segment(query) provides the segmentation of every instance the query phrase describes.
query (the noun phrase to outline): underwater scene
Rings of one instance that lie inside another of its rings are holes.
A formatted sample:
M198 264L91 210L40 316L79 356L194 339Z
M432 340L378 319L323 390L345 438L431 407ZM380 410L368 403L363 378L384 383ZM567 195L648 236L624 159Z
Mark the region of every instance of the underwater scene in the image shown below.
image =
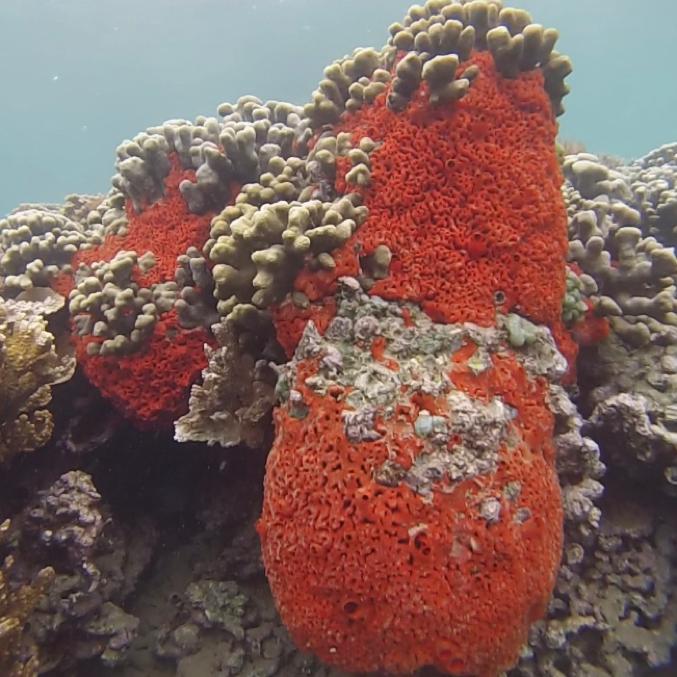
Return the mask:
M517 9L500 0L322 1L146 0L88 3L78 0L2 0L0 183L0 677L443 677L676 677L677 665L677 97L667 46L677 38L677 6L658 1L642 20L637 3L527 1ZM629 46L621 30L642 36L646 44Z

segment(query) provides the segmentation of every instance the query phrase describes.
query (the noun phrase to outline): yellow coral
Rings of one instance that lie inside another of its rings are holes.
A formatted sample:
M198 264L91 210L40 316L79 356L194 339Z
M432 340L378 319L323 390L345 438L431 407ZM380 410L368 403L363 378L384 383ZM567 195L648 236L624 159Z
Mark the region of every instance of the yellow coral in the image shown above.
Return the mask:
M41 595L54 578L54 569L48 568L41 570L30 585L25 585L12 589L7 579L13 562L11 557L7 557L0 569L0 674L7 677L35 677L38 673L39 663L35 645L22 635L28 617ZM11 524L7 519L0 527L0 546L7 537Z
M53 427L51 414L45 408L51 400L51 385L70 379L76 364L72 355L61 355L57 353L53 336L48 330L44 316L59 309L63 304L63 298L47 290L36 290L29 294L21 295L14 300L0 299L0 463L5 462L17 453L32 451L45 444L51 436Z

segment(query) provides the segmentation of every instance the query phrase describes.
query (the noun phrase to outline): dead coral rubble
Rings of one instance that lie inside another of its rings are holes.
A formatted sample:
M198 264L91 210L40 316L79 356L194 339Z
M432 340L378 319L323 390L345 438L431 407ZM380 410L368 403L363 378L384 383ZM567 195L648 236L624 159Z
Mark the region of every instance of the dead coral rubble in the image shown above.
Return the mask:
M623 675L654 674L653 670L670 665L672 652L677 644L677 533L656 507L635 502L617 492L606 499L600 526L594 543L585 548L573 543L567 545L562 566L546 620L538 623L532 628L529 644L517 669L509 674L515 677L563 677L571 675L595 675L599 677L616 677Z
M299 652L292 642L277 613L270 591L265 582L259 542L254 529L254 513L249 513L237 528L232 538L226 539L218 560L202 561L193 571L192 580L182 589L173 592L173 613L154 635L153 652L158 659L176 661L176 677L189 677L193 675L227 675L231 677L246 677L252 675L291 677L306 675L310 677L345 677L345 674L323 665L315 657ZM205 535L197 534L197 541Z

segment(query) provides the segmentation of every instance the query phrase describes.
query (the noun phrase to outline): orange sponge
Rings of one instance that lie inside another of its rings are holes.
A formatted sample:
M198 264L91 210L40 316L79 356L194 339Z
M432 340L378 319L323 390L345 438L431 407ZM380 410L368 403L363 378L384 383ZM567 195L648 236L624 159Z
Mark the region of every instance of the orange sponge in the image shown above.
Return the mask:
M259 526L267 575L280 612L297 646L345 670L408 673L428 664L451 674L493 675L515 663L531 624L544 613L555 581L562 545L562 504L554 463L553 416L548 408L548 381L535 367L546 344L555 349L549 334L543 329L541 348L515 354L501 331L433 324L418 309L409 309L408 325L395 303L388 305L343 303L322 337L310 324L292 362L284 369L279 388L285 404L276 412L276 440L268 460L264 508Z
M359 188L370 215L334 258L335 270L300 274L294 286L317 306L300 310L289 304L277 309L275 319L291 352L307 319L322 316L341 276L358 276L366 258L385 245L392 255L387 275L374 281L369 292L375 305L354 306L348 319L341 311L318 331L309 324L279 388L285 403L276 413L276 439L268 461L263 514L259 524L266 570L281 615L298 646L347 671L408 673L429 664L449 674L491 676L515 664L531 623L543 615L554 584L562 547L562 505L554 464L553 417L548 406L548 384L563 375L534 370L521 353L501 332L501 319L512 312L535 323L553 361L563 363L550 336L564 342L568 358L576 353L560 321L565 290L566 214L560 191L562 181L555 148L556 125L541 70L524 72L509 80L498 74L489 53L475 53L462 65L480 67L469 93L459 102L432 108L423 83L402 113L389 110L384 93L374 103L344 117L336 131L351 132L354 145L367 136L377 144L370 156L371 185ZM443 332L445 327L464 336L462 345ZM336 188L344 189L340 162Z

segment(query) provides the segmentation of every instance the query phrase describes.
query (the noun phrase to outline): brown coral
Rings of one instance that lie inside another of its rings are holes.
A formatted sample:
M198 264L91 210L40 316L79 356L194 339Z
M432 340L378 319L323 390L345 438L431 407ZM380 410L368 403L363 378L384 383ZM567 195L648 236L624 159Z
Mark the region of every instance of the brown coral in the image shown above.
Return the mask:
M75 361L71 355L61 355L57 353L54 336L48 331L44 316L57 310L63 305L63 297L46 290L34 290L21 295L14 300L0 299L0 463L5 462L18 453L33 451L46 443L52 435L52 416L46 408L51 399L51 385L68 380L74 371Z
M9 580L9 575L13 562L12 557L7 557L0 571L0 673L6 677L32 677L38 674L39 665L35 646L24 638L23 630L28 616L39 598L53 579L54 571L50 568L42 569L31 584L13 588ZM0 526L0 547L8 534L10 529L10 520L5 520Z

